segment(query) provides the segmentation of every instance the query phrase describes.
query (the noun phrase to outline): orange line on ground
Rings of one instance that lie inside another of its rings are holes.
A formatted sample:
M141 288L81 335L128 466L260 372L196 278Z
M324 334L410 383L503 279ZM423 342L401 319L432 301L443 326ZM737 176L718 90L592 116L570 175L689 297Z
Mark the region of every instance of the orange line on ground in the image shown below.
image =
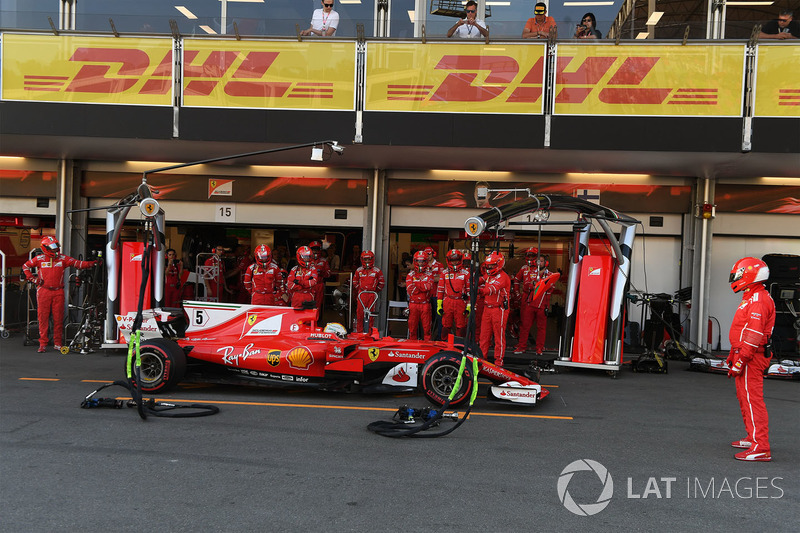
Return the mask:
M196 400L182 400L176 399L156 398L155 402L176 403L200 403L230 405L259 406L282 407L290 407L324 409L368 411L394 412L398 409L391 408L348 406L303 404L280 403L270 402L251 402ZM565 416L535 415L522 414L492 413L471 412L469 416L490 416L501 417L524 418L556 419L561 420L573 420L573 417ZM129 397L119 397L115 399L127 401L132 399Z
M60 381L60 379L58 378L19 378L19 380L38 381L49 381L53 382Z

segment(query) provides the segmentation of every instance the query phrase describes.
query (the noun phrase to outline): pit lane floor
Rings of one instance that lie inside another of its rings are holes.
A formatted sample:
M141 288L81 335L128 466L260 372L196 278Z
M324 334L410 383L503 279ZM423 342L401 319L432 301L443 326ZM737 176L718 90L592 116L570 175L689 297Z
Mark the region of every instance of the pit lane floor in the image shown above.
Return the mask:
M135 531L154 528L164 531L475 531L594 530L714 531L755 528L776 531L794 531L800 500L800 470L798 466L800 383L766 380L765 385L774 460L770 463L735 462L729 441L745 436L732 382L723 376L683 371L689 363L670 361L670 374L635 374L625 369L615 381L599 371L570 370L541 376L551 394L536 408L492 404L479 396L470 419L449 436L437 439L389 439L366 431L368 423L389 417L401 403L419 407L429 405L422 395L364 395L200 385L185 385L164 398L217 404L222 412L206 418L140 420L133 409L79 409L82 398L104 382L123 378L124 354L38 354L14 336L0 345L0 500L4 503L0 531L29 532L62 530ZM125 397L125 390L111 387L99 395Z

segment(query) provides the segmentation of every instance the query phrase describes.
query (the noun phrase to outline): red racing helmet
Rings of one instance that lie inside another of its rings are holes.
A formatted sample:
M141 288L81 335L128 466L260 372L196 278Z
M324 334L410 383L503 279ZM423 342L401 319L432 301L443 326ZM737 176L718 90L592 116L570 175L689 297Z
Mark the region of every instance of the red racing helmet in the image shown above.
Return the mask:
M41 248L43 252L46 257L53 257L57 256L60 250L60 245L58 241L54 237L50 236L46 236L41 239Z
M535 265L538 254L538 249L534 247L529 247L524 251L525 258L527 265L532 267Z
M415 270L419 273L425 272L428 267L428 258L427 254L423 251L417 251L413 257L413 261Z
M452 249L446 253L446 261L449 267L455 269L461 267L463 260L463 253L456 249Z
M270 248L266 245L261 245L256 248L254 253L254 257L257 263L258 263L262 266L268 266L272 259L272 253Z
M307 246L302 246L297 250L296 257L299 265L303 268L309 268L314 260L314 254L311 248Z
M504 256L499 252L492 252L485 261L486 265L487 273L491 275L497 274L503 269L505 262Z
M373 267L375 262L375 256L374 252L367 250L362 252L360 257L362 266L366 269L369 269Z
M746 257L737 261L732 267L729 278L729 282L734 293L737 293L756 283L761 283L767 280L770 274L769 269L765 262L759 259L751 257Z

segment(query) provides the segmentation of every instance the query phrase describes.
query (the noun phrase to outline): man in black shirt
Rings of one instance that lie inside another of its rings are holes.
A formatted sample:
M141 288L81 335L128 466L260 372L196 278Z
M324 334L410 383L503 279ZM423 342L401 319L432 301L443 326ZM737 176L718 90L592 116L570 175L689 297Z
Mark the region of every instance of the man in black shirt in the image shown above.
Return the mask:
M778 19L769 22L763 26L758 39L777 39L781 40L788 39L800 39L800 23L793 20L793 12L790 10L781 10Z

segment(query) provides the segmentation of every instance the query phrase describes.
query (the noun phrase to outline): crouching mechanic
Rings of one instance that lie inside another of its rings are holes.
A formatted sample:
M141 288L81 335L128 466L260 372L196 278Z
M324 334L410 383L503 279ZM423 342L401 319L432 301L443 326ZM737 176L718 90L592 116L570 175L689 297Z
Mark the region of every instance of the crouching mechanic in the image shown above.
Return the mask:
M352 282L354 288L357 305L357 313L356 332L363 332L365 310L374 311L374 307L379 294L383 289L385 285L385 280L383 272L378 268L374 266L375 258L374 252L367 250L362 252L360 257L361 265L354 273ZM372 329L374 318L371 314L369 321L368 333Z
M442 271L436 291L437 303L437 312L442 318L442 327L441 336L442 340L450 334L455 324L457 336L464 336L466 325L466 317L468 313L469 285L469 272L462 267L463 255L459 250L451 249L446 255L447 268Z
M731 271L729 281L734 292L744 291L742 301L735 313L729 335L731 350L727 361L729 368L728 376L735 376L736 392L747 433L746 437L731 443L733 447L747 449L734 455L737 460L748 461L771 461L771 455L768 434L768 415L763 395L763 373L770 363L770 354L765 353L765 348L771 335L775 320L775 304L763 283L769 276L769 268L763 261L749 256L736 262Z
M55 350L60 350L64 342L64 312L65 308L64 285L64 272L67 267L74 267L84 269L95 266L98 261L80 261L60 253L60 245L54 237L46 236L41 239L42 255L38 255L28 260L22 268L26 278L37 287L37 316L39 327L39 353L45 353L48 341L49 319L52 312L54 326L53 337ZM32 267L37 269L35 276L31 271Z
M281 270L276 263L272 262L272 256L271 249L265 245L259 245L254 253L255 262L248 266L244 274L243 283L244 287L251 297L250 303L254 305L275 305L276 293L281 292L283 280Z

